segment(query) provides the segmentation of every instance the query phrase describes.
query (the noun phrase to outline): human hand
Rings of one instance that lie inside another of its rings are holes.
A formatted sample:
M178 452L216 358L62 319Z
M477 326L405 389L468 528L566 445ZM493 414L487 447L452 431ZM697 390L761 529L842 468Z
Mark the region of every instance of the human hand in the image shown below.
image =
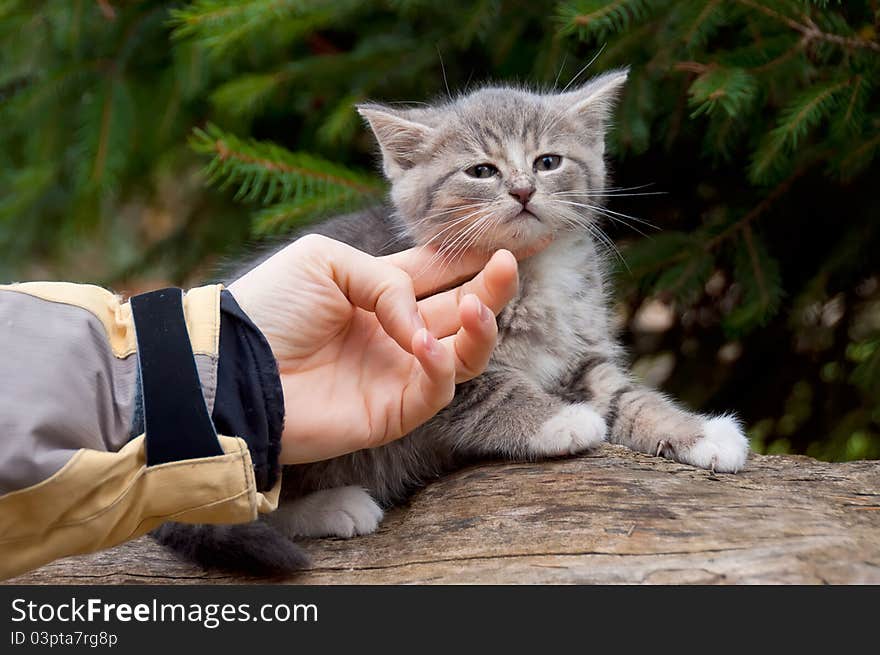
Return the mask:
M517 263L511 252L499 251L491 257L469 252L460 260L442 269L433 263L433 251L416 248L378 259L335 240L310 234L291 244L228 286L240 306L265 335L276 358L284 392L286 418L282 441L281 463L289 464L320 460L387 443L406 434L435 415L452 400L455 383L470 379L483 372L496 341L497 327L494 316L513 297L517 288ZM479 270L478 275L465 284L434 295L428 295L469 277Z

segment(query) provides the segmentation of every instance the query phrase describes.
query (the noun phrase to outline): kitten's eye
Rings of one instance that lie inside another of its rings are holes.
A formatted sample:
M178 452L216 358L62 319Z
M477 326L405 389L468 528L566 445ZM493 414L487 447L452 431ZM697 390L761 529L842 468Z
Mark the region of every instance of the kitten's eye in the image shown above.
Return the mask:
M538 157L534 162L533 167L535 171L547 171L556 169L561 165L562 157L554 154L546 154Z
M465 170L465 173L471 177L484 179L492 177L498 174L498 169L493 165L484 163L476 165Z

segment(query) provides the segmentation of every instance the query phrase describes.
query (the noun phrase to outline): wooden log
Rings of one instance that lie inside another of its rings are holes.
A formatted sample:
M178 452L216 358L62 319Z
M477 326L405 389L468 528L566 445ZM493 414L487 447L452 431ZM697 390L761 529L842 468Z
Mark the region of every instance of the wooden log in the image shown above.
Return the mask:
M752 456L746 470L737 475L716 474L609 445L588 456L542 463L490 463L471 467L443 478L416 494L408 505L391 511L376 534L352 539L305 539L314 566L286 582L315 584L370 583L880 583L880 462L827 463L796 456ZM8 582L22 584L132 583L165 584L254 582L214 572L206 572L178 560L146 537L105 552L61 560Z

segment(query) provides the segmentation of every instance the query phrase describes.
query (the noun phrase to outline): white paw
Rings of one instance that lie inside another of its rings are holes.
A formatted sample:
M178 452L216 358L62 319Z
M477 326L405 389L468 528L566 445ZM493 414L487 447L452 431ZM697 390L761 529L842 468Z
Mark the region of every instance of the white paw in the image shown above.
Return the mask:
M745 465L749 450L749 442L736 419L730 416L722 416L706 420L703 427L703 437L696 442L693 446L676 453L676 459L683 462L707 469L713 469L718 472L739 472Z
M606 439L606 424L603 418L587 404L567 405L544 423L539 434L534 438L530 445L531 454L542 456L555 456L573 454L594 448Z
M384 515L383 510L365 489L355 486L347 486L318 491L289 503L282 505L267 518L270 522L290 536L323 537L330 536L348 538L375 532Z

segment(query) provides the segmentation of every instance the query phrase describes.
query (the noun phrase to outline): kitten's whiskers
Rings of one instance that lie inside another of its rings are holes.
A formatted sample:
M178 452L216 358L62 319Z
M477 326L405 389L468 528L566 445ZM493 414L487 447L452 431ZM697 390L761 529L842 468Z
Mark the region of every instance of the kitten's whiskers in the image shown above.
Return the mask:
M483 235L500 222L500 215L493 221L491 215L481 217L475 224L476 229L471 231L470 238L459 240L459 244L454 250L450 252L447 266L453 262L481 239Z
M606 47L607 43L603 43L599 50L587 64L581 68L578 72L566 85L562 90L561 93L565 93L571 86L598 58L602 53Z
M553 200L558 203L580 207L599 213L613 221L620 223L638 232L644 236L648 236L636 227L627 223L625 219L629 219L652 229L659 230L659 227L651 223L640 218L614 211L602 206L588 203L576 202L568 200L557 199Z
M478 216L485 209L478 209L462 217L458 218L439 232L435 234L426 242L418 247L423 248L428 247L445 233L463 223L468 221L472 221L474 217L478 217L475 222L478 223L482 218ZM421 270L417 273L415 277L419 277L423 274L436 263L438 259L444 258L446 254L445 249L448 245L442 241L430 259ZM452 241L455 242L461 234L460 232L453 236ZM474 226L470 225L463 231L466 232Z

